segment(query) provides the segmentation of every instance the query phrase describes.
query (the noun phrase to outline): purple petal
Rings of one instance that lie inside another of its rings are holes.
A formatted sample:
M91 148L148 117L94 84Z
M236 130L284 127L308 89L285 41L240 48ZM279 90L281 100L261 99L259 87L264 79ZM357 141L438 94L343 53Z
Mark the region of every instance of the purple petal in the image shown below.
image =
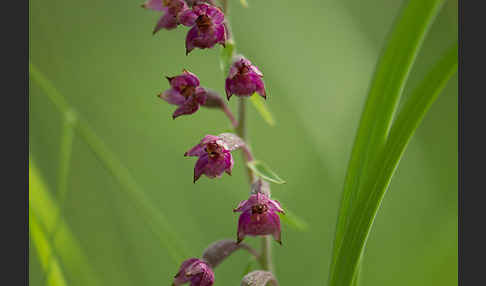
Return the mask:
M195 24L195 20L196 20L198 16L194 13L194 11L190 9L186 9L178 15L178 16L180 23L186 26L192 26Z
M250 67L251 71L255 73L261 77L263 77L263 73L258 69L259 68L253 65L250 65Z
M206 15L208 15L211 19L213 23L213 24L218 25L222 24L224 21L224 15L222 11L217 7L213 6L208 6L206 11Z
M241 214L238 221L237 239L237 243L241 242L244 238L246 235L245 229L248 224L251 223L251 211L246 211Z
M158 11L163 11L163 5L162 0L148 0L141 6L144 8L153 10Z
M252 204L247 200L242 200L244 201L241 201L237 207L237 208L234 209L233 212L245 212L247 210L251 209Z
M261 76L258 75L253 73L251 74L249 74L249 75L251 79L254 83L256 88L255 89L256 92L266 99L266 93L263 80L262 81Z
M214 281L214 275L213 271L205 271L202 276L200 283L199 282L198 286L209 286L213 285Z
M186 55L188 55L195 47L195 46L194 42L198 35L198 30L197 26L193 26L189 31L186 37Z
M200 82L197 76L194 74L186 70L184 70L182 75L178 75L178 76L172 78L170 81L171 86L175 89L182 92L182 88L187 86L191 86L195 87L199 86Z
M205 146L201 144L198 144L184 154L184 156L197 156L199 157L207 153L205 151Z
M178 273L175 276L175 280L174 278L173 285L176 286L181 285L190 281L190 277L186 276L185 273L186 269L191 265L200 259L195 258L191 258L184 261L179 269Z
M199 104L204 105L206 103L207 97L207 92L204 88L200 87L197 87L195 91L195 94L196 100Z
M269 210L275 211L279 212L284 213L284 211L281 207L280 203L278 201L269 199L268 202Z
M232 93L230 89L230 87L232 83L230 78L227 78L225 82L225 93L226 91L227 100L229 100L232 95Z
M227 37L226 30L226 26L221 24L214 27L214 36L217 44L218 43L224 45L226 42Z
M153 31L153 34L157 33L159 30L164 29L170 30L175 28L176 26L177 28L177 21L176 17L168 13L164 14L157 23Z
M207 155L207 154L200 156L196 163L194 170L194 178L193 182L195 183L200 177L204 172L208 163L209 159Z
M200 142L200 144L206 144L211 142L215 142L221 139L217 136L211 135L206 135Z
M213 158L209 158L208 164L206 166L204 172L204 174L210 178L214 178L219 177L223 174L226 169L226 163L224 159L222 160L218 158L214 159Z
M231 175L232 170L234 163L233 157L232 156L229 152L225 154L224 163L225 161L225 172L230 175Z
M208 4L204 3L201 3L194 5L192 9L193 9L194 13L198 16L205 14L206 14L207 10L209 6Z
M160 93L160 98L164 99L166 101L171 104L176 105L181 105L185 102L185 98L176 90L172 88L165 91L161 94Z
M268 215L269 217L273 222L273 231L272 235L277 242L281 244L282 244L281 239L281 231L280 220L279 215L274 212L270 212Z
M173 114L173 117L174 119L182 115L187 115L195 113L198 109L199 111L199 105L195 100L193 96L188 97L185 102L177 108Z
M238 67L234 64L232 64L229 71L228 78L231 78L231 80L234 76L238 74Z

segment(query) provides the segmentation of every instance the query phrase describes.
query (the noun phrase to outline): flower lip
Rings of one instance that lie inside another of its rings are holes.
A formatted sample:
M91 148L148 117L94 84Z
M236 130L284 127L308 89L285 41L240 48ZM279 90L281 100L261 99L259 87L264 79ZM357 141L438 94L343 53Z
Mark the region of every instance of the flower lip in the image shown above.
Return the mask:
M251 211L252 209L252 214L262 214L266 212L267 212L268 208L265 204L255 204L257 205L253 205Z
M204 33L208 32L212 25L212 21L210 17L205 14L203 14L199 16L198 17L196 20L196 24L200 31Z
M210 158L216 159L216 158L220 157L221 153L223 153L223 148L215 142L211 142L207 143L205 150L208 154Z
M193 95L196 89L196 87L192 86L181 86L181 95L185 97L186 98L187 98L192 95Z

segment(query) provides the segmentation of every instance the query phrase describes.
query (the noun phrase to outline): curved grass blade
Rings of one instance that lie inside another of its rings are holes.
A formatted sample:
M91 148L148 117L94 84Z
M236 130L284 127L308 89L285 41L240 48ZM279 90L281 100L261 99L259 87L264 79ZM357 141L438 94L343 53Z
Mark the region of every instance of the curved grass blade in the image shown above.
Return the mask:
M263 179L272 182L279 184L282 184L287 183L282 179L265 164L264 163L260 161L255 160L253 161L248 161L247 165L254 173Z
M29 216L33 224L30 224L34 242L40 251L41 263L46 265L48 270L48 279L51 279L51 271L60 272L59 263L53 254L57 254L68 275L76 278L80 285L101 285L79 244L67 225L60 215L60 208L50 195L46 185L34 163L32 157L29 160ZM49 234L54 232L55 228L56 232L49 241ZM62 275L58 272L56 276ZM43 226L43 232L40 226Z
M353 202L360 190L361 180L365 175L369 167L368 160L373 157L383 149L387 135L390 126L407 78L427 32L439 10L445 0L410 0L405 5L396 21L387 41L376 68L363 111L355 140L346 175L336 229L330 272L331 285L335 285L333 281L335 273L335 264L341 248L344 232L348 223L350 214L353 208Z
M47 234L43 231L37 220L31 211L29 211L29 231L31 238L31 240L36 248L41 266L46 276L46 284L50 286L65 286L67 285L65 277L59 262L58 258L54 256L52 246L47 238Z
M65 119L71 116L75 116L75 130L88 145L100 161L119 183L122 191L131 198L134 205L150 228L151 230L168 252L173 261L177 264L187 256L185 249L181 246L180 239L175 232L170 226L166 217L154 206L135 180L132 176L130 172L95 133L85 120L79 115L75 111L67 102L47 78L29 61L29 73L32 80L37 83L47 96L63 114Z
M259 114L261 115L265 122L271 126L275 126L276 123L274 118L272 114L266 105L264 101L259 95L255 93L250 98L250 100L252 104Z
M350 285L356 274L360 260L364 251L365 244L372 226L375 217L385 193L390 183L393 174L400 160L407 145L424 116L447 82L457 69L457 44L454 44L431 70L405 103L403 108L399 113L392 127L384 149L379 153L374 165L376 171L369 176L363 184L363 188L357 199L357 207L353 209L349 219L349 225L343 234L342 249L337 258L330 285Z

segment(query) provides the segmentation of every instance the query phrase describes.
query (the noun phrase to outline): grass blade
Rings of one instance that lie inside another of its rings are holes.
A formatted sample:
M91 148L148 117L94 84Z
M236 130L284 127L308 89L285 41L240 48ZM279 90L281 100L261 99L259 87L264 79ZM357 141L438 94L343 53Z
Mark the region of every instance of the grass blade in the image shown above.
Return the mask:
M384 148L378 155L373 168L374 172L366 175L367 179L364 183L356 202L359 207L353 209L349 219L349 225L345 230L342 243L342 250L337 259L330 285L349 285L354 278L371 228L375 217L393 174L400 160L407 145L424 116L443 88L452 75L457 71L457 44L453 45L437 63L413 92L411 96L405 103L394 122Z
M362 184L361 180L365 175L369 167L368 160L375 157L384 147L389 129L407 78L427 32L439 10L445 0L410 0L403 7L401 13L395 22L394 27L383 50L376 68L361 118L348 167L343 190L341 204L339 212L330 271L331 286L336 275L335 266L336 261L339 256L344 233L349 221L349 216L353 208L353 202L356 198Z
M36 248L41 266L44 271L46 275L46 284L50 286L63 286L67 285L60 263L57 257L55 257L53 252L53 248L50 242L47 238L47 234L45 232L41 227L37 220L31 211L29 211L29 231L31 238L31 240Z
M60 262L54 257L59 257L66 272L70 277L75 277L79 285L101 285L89 263L78 242L63 219L60 215L60 209L55 200L52 199L46 185L34 163L33 159L29 158L29 217L32 221L30 225L33 240L38 249L42 264L47 266L48 271L47 275L48 279L54 279L59 283L63 283L60 279L64 280L61 276ZM56 227L57 230L50 240L48 234L53 233Z
M121 190L130 197L135 207L139 212L151 230L168 252L174 263L178 264L187 256L185 250L181 245L180 240L168 222L167 218L155 207L132 176L130 172L95 133L86 121L80 116L75 111L67 102L52 84L33 64L29 62L29 71L31 79L38 84L48 97L62 113L64 118L75 117L75 129L83 140L88 144L90 148L105 167L111 173L121 186Z

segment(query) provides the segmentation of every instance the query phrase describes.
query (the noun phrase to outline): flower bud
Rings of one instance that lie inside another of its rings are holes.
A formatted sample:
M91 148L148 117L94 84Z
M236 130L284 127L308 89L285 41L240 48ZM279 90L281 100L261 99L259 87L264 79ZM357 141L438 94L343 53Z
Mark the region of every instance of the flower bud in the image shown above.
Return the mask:
M199 259L195 258L191 258L184 261L181 266L178 272L175 276L172 286L176 286L191 282L190 286L209 286L213 285L214 281L214 275L213 271L209 265L205 262Z
M144 8L153 10L158 11L162 11L166 13L159 19L152 33L154 34L160 30L165 29L170 30L176 28L180 23L179 16L180 18L181 13L189 9L185 1L181 0L148 0L141 6Z
M252 95L256 92L261 96L266 99L266 93L263 80L262 79L263 75L259 69L255 66L247 59L241 56L236 58L231 67L227 78L225 84L226 95L228 100L234 94L238 96L244 96L248 97Z
M205 89L199 86L200 82L197 76L183 69L183 74L173 77L167 77L167 78L172 88L168 89L158 96L171 104L179 106L178 107L173 114L173 120L179 116L193 114L199 109L200 105L205 103L207 98Z
M251 272L244 276L241 282L241 286L263 286L267 285L278 286L278 283L275 277L271 272L259 270L258 270Z
M280 219L277 212L284 213L278 201L272 200L263 193L259 192L251 195L249 199L241 202L236 209L232 210L235 212L241 212L238 223L237 239L237 243L241 242L247 235L253 236L262 235L267 235L271 234L277 242L281 244L281 234Z

